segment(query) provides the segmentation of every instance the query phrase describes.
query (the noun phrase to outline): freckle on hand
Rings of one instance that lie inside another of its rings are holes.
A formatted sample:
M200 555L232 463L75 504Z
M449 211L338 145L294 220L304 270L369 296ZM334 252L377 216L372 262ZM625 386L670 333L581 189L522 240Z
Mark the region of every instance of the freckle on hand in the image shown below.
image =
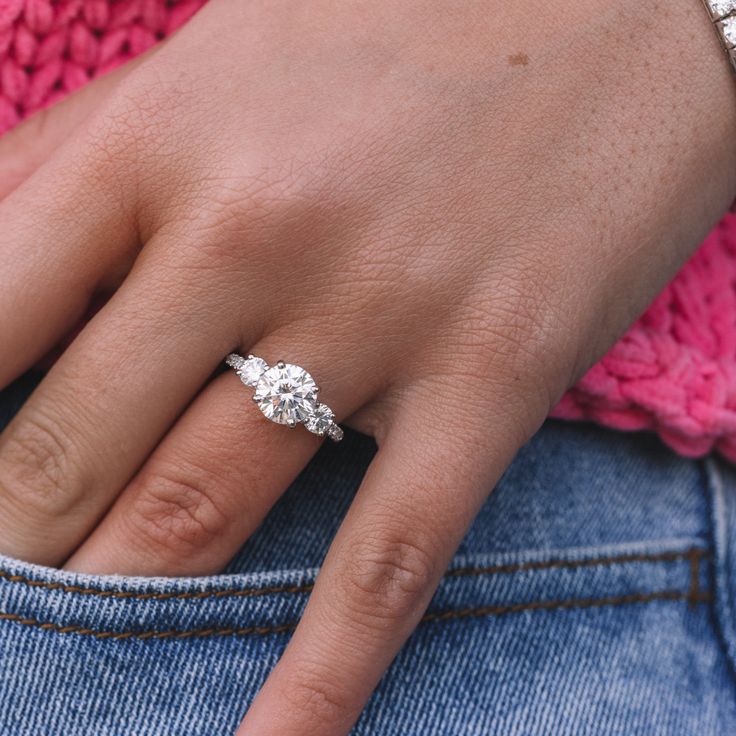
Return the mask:
M529 63L529 58L527 54L521 52L507 56L509 65L514 66L527 66Z

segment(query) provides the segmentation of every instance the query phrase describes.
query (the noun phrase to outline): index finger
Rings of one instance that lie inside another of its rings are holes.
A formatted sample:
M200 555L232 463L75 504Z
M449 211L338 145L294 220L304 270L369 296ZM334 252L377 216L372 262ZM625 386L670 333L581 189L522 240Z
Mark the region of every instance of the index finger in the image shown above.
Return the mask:
M4 198L43 165L51 156L108 96L118 83L154 51L155 47L122 66L95 79L53 106L38 111L0 137L0 199Z
M383 673L422 616L458 544L494 482L516 449L507 439L499 438L494 447L486 427L460 434L428 422L425 409L397 423L381 447L331 547L303 617L283 655L245 717L237 736L342 736L349 732ZM432 410L435 417L440 413L435 396Z

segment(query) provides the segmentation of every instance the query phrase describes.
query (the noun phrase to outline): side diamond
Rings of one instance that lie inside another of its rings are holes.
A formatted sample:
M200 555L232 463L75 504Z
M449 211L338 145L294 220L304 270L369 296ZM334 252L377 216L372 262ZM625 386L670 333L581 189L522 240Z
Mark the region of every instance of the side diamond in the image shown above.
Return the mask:
M311 432L322 437L329 429L334 420L334 413L324 404L319 404L314 409L312 413L307 418L304 423L306 428Z
M269 367L265 360L254 356L249 356L237 370L242 382L246 385L254 388L262 375Z

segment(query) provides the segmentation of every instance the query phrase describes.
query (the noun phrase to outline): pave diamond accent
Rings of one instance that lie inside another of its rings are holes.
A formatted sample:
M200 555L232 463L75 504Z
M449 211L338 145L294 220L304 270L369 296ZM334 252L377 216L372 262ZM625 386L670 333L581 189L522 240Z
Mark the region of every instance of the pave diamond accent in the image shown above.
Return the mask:
M246 361L243 357L235 353L232 353L226 357L225 362L228 366L232 367L237 373Z
M311 415L305 421L305 427L312 433L322 436L327 433L334 420L334 414L330 408L324 404L319 404L314 409Z
M721 19L728 15L732 12L736 10L736 0L707 0L708 6L714 19Z
M344 431L338 424L334 423L329 426L327 431L327 435L335 442L340 442L344 437Z
M292 426L307 419L312 414L317 403L317 387L311 375L299 366L279 362L276 366L267 369L257 381L254 401L266 417L273 422Z

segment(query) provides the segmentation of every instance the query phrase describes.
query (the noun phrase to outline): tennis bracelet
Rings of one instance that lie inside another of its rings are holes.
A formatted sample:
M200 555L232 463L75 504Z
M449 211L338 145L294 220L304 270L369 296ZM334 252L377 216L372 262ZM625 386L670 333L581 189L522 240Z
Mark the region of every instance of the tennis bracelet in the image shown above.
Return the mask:
M733 68L736 72L736 0L703 0L705 6L718 33L721 44L725 51Z

